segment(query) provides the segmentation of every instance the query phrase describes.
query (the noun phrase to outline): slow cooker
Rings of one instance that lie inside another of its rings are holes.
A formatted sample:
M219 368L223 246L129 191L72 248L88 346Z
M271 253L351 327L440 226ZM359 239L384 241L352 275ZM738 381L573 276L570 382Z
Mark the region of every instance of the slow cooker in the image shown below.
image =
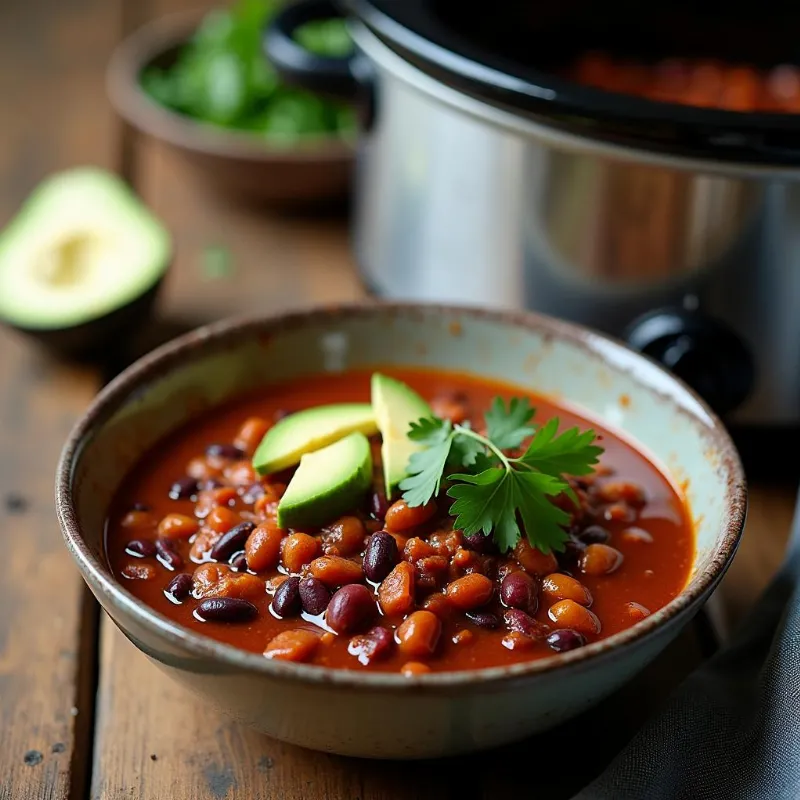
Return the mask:
M722 4L675 2L657 10L629 2L609 5L563 0L560 5L498 0L489 5L452 0L302 0L283 9L265 34L265 51L286 80L357 103L362 121L353 216L353 247L364 281L379 296L426 301L446 301L538 310L587 324L622 339L661 362L693 386L732 426L772 432L800 426L800 114L771 107L739 110L660 100L579 83L567 68L581 53L598 50L647 63L670 57L725 59L765 70L797 60L796 32L800 9L757 19ZM307 21L347 14L356 48L348 59L312 56L296 44L292 33Z

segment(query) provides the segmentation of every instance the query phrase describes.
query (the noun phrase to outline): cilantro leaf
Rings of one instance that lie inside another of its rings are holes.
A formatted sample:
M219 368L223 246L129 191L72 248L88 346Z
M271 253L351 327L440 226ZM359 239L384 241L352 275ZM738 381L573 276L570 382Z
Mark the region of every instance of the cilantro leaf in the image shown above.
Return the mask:
M503 401L500 397L496 397L484 417L487 428L487 438L498 448L502 450L517 448L529 436L534 433L534 427L529 424L535 412L527 398L511 398L507 410Z
M577 476L586 475L594 471L593 467L598 463L598 457L604 450L593 444L597 436L592 430L580 432L578 428L572 428L557 436L559 422L558 418L551 418L545 425L538 429L524 454L516 461L547 475L558 477L565 473Z
M467 468L475 466L478 463L481 456L487 459L485 446L478 440L467 436L457 434L454 438L451 453L451 460L456 467L461 468Z
M567 535L564 527L569 521L569 515L549 501L548 497L560 494L565 488L564 481L542 473L520 472L497 467L485 471L477 475L461 474L452 475L449 479L463 481L449 488L447 494L456 500L450 511L457 516L454 526L467 534L481 531L488 535L492 534L502 553L514 548L521 535L519 518L523 524L526 535L531 545L546 554L554 550L563 550Z
M411 455L407 471L409 476L400 482L399 487L403 492L403 497L408 505L413 507L426 505L439 491L453 440L452 426L449 421L431 417L412 422L407 436L413 441L426 446Z

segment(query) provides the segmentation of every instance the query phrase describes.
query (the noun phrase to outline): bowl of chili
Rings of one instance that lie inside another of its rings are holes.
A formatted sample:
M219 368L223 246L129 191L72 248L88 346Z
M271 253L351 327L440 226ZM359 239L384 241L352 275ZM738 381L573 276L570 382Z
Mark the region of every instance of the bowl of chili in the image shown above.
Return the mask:
M137 361L102 391L70 434L58 468L55 498L64 539L92 592L125 635L160 668L233 717L279 739L319 750L363 757L426 758L484 749L547 729L587 709L633 677L672 640L711 595L735 554L745 518L746 488L741 462L722 424L693 392L648 359L593 331L538 315L430 305L376 303L219 322L175 340Z

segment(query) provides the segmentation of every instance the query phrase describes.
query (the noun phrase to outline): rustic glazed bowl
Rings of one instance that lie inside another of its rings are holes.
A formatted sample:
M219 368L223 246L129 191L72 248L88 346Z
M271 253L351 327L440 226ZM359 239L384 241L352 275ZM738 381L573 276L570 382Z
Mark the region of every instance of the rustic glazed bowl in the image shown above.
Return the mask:
M92 592L125 635L161 669L240 721L281 740L324 751L367 757L415 758L443 756L495 746L553 726L587 709L633 677L678 634L714 590L734 556L745 519L746 491L741 463L721 423L692 392L646 358L583 328L540 316L433 306L369 304L221 323L203 328L158 349L129 368L101 392L69 437L57 473L57 509L65 540ZM624 632L581 649L529 663L465 672L413 676L346 671L268 660L193 633L142 604L112 578L104 554L104 519L112 496L130 468L158 440L188 420L247 390L297 376L380 365L429 367L469 372L519 385L578 405L584 413L634 438L684 489L696 525L697 547L692 575L686 589L670 604Z
M250 202L290 207L338 203L347 199L350 193L355 156L354 143L332 136L311 137L289 146L273 143L266 137L205 124L171 110L152 99L141 87L140 76L151 64L166 68L173 63L179 51L203 18L200 12L189 12L163 16L137 30L121 43L112 55L107 70L107 87L109 98L117 113L129 124L139 131L167 144L187 163L193 166L198 177L214 189Z

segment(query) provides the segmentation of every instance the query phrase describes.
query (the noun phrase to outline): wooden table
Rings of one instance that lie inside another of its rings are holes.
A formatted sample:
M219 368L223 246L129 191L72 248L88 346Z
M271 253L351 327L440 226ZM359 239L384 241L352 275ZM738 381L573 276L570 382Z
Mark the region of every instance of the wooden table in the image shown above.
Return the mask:
M61 542L52 501L53 472L60 447L71 425L105 379L100 367L59 364L13 333L2 330L0 342L0 609L0 800L78 800L86 797L160 800L248 798L373 799L511 797L501 769L505 762L528 758L524 745L464 763L401 765L365 763L302 751L258 736L224 720L160 674L100 615ZM128 132L114 119L105 99L102 73L118 37L150 16L196 4L183 0L132 0L121 5L105 0L0 2L0 80L4 101L0 139L0 223L4 222L34 185L51 170L89 161L120 170L172 229L179 249L161 310L170 332L233 313L274 310L362 296L347 245L346 225L343 219L290 217L235 206L209 192L168 150ZM779 564L793 504L793 487L754 486L747 536L721 591L725 609L734 620L746 610ZM214 281L203 270L204 253L215 245L231 249L233 275Z

